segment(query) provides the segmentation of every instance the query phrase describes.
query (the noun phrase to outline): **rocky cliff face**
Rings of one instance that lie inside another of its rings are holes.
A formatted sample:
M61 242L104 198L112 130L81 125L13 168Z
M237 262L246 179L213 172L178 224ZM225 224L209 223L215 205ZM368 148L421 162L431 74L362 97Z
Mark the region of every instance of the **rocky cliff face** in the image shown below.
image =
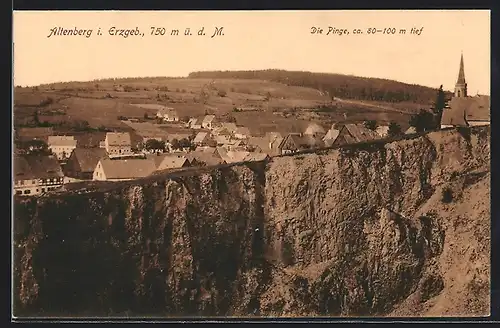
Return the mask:
M178 316L193 315L216 316L304 316L427 315L456 316L487 315L489 311L490 265L490 193L489 189L490 127L459 131L440 131L409 140L344 148L320 153L273 158L271 162L236 165L195 174L162 177L118 185L108 190L97 190L86 193L70 192L39 198L15 200L15 315L141 315Z

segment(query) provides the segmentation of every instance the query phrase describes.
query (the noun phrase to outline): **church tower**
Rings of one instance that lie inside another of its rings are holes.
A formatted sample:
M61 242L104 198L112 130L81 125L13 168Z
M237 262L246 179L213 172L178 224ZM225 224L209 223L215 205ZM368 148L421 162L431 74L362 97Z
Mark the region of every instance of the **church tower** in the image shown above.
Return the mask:
M464 69L463 54L461 54L461 58L460 63L458 78L455 87L454 97L467 97L467 82L466 84Z

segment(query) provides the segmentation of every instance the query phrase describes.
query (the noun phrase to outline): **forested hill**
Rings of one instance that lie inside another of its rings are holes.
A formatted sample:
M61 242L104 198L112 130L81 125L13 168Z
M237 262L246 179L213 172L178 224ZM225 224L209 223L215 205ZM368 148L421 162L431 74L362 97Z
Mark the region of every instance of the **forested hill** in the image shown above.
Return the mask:
M258 79L281 83L293 86L298 86L314 88L327 93L332 97L348 99L384 101L389 102L398 102L409 101L426 105L434 102L437 94L437 88L432 88L419 85L406 84L398 81L375 78L369 78L338 74L322 73L316 73L301 71L290 71L270 69L271 70L245 71L213 71L193 72L189 74L189 78L238 79Z

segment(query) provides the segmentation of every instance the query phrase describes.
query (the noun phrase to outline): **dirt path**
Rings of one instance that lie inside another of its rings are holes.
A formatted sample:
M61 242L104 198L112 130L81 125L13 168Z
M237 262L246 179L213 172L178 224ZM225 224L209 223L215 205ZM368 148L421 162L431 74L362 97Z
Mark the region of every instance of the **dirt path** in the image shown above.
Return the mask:
M343 99L334 97L334 101L336 101L342 103L350 104L360 106L377 108L386 111L395 112L403 114L412 114L411 112L397 109L395 108L390 107L376 104L369 103L361 101Z

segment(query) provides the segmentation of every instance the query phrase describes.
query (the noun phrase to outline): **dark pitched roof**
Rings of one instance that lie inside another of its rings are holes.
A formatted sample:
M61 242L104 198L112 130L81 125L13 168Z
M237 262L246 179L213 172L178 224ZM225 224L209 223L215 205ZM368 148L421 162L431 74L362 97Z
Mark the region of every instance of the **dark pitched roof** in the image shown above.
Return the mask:
M466 121L490 121L490 96L476 96L474 97L455 97L450 100L449 108L444 109L441 121L441 125L448 125L465 126L467 125Z
M222 159L214 154L201 151L194 151L187 154L186 157L191 164L193 161L202 162L209 166L214 165L222 164Z
M64 177L60 164L54 156L28 155L22 156L17 154L14 158L14 180L44 179L59 178Z
M269 153L271 152L270 143L269 139L265 137L250 137L248 140L248 145L252 146L257 147L264 152Z
M367 128L360 124L346 124L343 128L347 129L349 135L345 136L348 143L354 143L361 142L378 139L380 138L380 135L376 132Z
M75 158L80 168L81 172L93 172L96 166L100 159L107 158L107 153L105 149L101 148L75 148L71 156Z
M321 137L316 137L309 135L303 136L299 134L290 134L282 140L280 146L281 147L285 144L287 140L291 139L298 149L299 148L307 149L310 148L316 148L323 147L324 143L321 139Z

